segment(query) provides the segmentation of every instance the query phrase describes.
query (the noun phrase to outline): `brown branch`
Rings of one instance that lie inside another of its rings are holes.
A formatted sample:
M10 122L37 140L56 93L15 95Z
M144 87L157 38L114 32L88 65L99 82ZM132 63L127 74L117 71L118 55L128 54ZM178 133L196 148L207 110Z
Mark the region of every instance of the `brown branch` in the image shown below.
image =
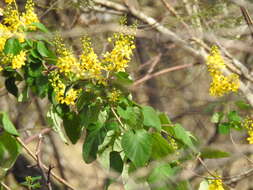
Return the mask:
M40 132L25 139L24 142L25 144L29 144L29 143L38 138L39 138L40 135L44 135L48 133L53 129L50 128L44 128L46 129L42 129L41 132Z
M224 179L224 184L228 185L229 186L233 186L235 185L240 181L244 179L253 175L253 168L252 168L250 169L249 169L241 173L241 174L229 177L225 177L221 178Z
M251 36L253 39L253 22L250 16L249 15L248 11L247 10L247 9L241 6L240 7L241 11L244 18L247 24L250 31Z
M49 134L49 139L51 143L57 163L57 165L59 169L60 174L63 179L66 179L66 177L64 173L64 167L62 166L60 153L59 152L53 137L52 134ZM35 98L35 103L39 116L39 117L41 121L43 126L45 126L47 123L43 114L43 110L40 105L37 98ZM66 186L65 189L66 190L67 190Z
M1 187L2 186L7 190L11 190L11 188L7 186L4 182L0 182Z
M43 137L42 135L39 135L39 140L36 148L36 152L35 155L37 159L37 165L42 175L42 177L48 189L48 190L52 190L51 184L46 182L48 181L47 178L46 174L42 166L41 157L41 148Z
M194 66L196 64L184 64L182 65L176 66L165 69L162 70L152 74L147 75L140 79L135 82L134 83L132 87L135 87L141 84L142 83L146 82L146 81L158 76L165 74L169 72L170 72L183 69L186 68Z
M21 139L20 137L16 137L17 140L24 149L25 149L29 156L31 156L31 158L37 162L37 158L35 154L31 151ZM52 171L51 170L51 175L58 181L66 186L72 190L75 190L75 188L70 184L62 178L60 177ZM49 170L49 168L42 163L41 162L41 166L46 170Z
M164 5L172 15L176 17L185 28L190 35L193 36L190 28L188 24L185 23L181 17L173 7L165 0L161 0Z

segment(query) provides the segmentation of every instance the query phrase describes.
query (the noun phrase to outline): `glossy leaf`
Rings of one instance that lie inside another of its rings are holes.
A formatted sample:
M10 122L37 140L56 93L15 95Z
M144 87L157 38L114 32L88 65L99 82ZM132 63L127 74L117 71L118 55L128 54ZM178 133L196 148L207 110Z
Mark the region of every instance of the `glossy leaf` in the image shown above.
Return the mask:
M9 38L5 44L4 53L7 54L11 54L16 55L20 52L21 48L20 44L18 40L19 39L11 38L10 40Z
M173 127L172 128L175 134L175 138L179 139L180 140L186 145L189 147L193 147L193 143L190 137L192 135L189 132L184 129L181 125L177 124Z
M10 133L5 132L4 133L0 135L0 142L2 149L4 149L5 152L7 152L3 158L4 159L0 160L0 168L3 168L8 169L12 167L12 166L15 162L19 154L20 154L21 148L19 144L14 137L9 134Z
M153 140L154 144L153 142L152 153L152 158L157 159L165 157L169 154L174 152L168 141L166 141L164 137L160 136L162 135L158 133L153 133L152 136Z
M38 42L37 43L37 49L40 54L44 57L50 57L51 54L48 49L44 42L40 41Z
M83 158L86 163L90 163L97 159L98 146L103 143L104 139L106 135L106 132L102 129L97 129L93 131L88 131L83 146L83 153L82 151Z
M122 173L123 169L123 164L124 164L119 152L113 151L111 152L110 153L110 168L111 170L120 174Z
M154 128L158 131L161 131L161 124L159 116L158 117L157 113L152 107L148 106L143 106L142 109L142 111L144 119L143 124L146 126Z
M47 30L46 26L41 23L32 23L31 26L36 26L36 28L37 28L43 32L45 33L49 33L48 28Z
M80 119L76 114L72 112L73 113L69 112L63 119L63 123L66 134L70 140L73 144L77 143L81 135L82 129L81 122L80 124Z
M4 131L5 131L12 135L17 136L19 135L15 127L11 121L7 113L6 112L2 112L0 113L0 117L1 121L0 122L3 127Z
M16 97L18 97L18 89L15 83L15 78L13 77L9 77L11 78L7 78L5 81L5 86L9 93L10 93Z
M130 131L127 132L123 135L121 143L123 150L127 157L134 163L136 167L144 166L150 158L152 152L152 148L153 140L151 135L146 131L142 129L140 130L136 130L136 132Z
M230 156L230 153L218 150L216 149L206 148L202 150L201 153L201 157L203 158L214 159L221 158L225 158Z

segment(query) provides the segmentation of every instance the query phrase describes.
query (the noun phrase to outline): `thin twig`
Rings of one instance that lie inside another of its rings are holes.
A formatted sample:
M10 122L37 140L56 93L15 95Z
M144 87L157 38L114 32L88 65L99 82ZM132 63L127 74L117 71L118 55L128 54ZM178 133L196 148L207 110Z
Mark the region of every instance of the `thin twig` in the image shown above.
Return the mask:
M16 137L17 140L20 144L27 152L29 155L30 156L37 162L37 158L35 154L31 151L21 139L20 137ZM75 188L70 184L62 178L60 177L52 171L51 170L51 174L55 179L69 188L73 190L75 190ZM46 170L49 170L49 168L42 163L41 162L41 166Z
M24 143L27 144L28 144L34 140L38 138L39 138L40 135L44 135L48 133L53 129L50 128L45 128L43 129L38 133L29 137L24 140Z
M193 35L189 26L189 25L184 22L182 18L172 6L165 0L161 0L164 5L172 15L176 17L185 28L191 37L192 35L193 37Z
M125 130L125 127L120 118L115 111L114 108L111 107L111 109L114 115L122 127L123 130Z
M7 190L11 190L11 188L7 186L4 182L0 182L1 186L2 186Z
M47 181L47 177L45 172L41 164L42 163L41 160L41 148L43 137L42 135L39 135L39 139L36 149L36 153L35 153L37 160L37 165L42 175L42 177L48 189L48 190L52 190L52 188L50 184L46 183Z
M52 134L49 133L49 139L51 143L57 163L57 167L58 166L61 178L66 179L66 177L64 173L64 168L61 162L61 157L55 142L53 137ZM40 104L39 103L37 98L35 99L35 103L39 116L40 120L43 126L45 126L47 123L45 118L43 114L43 110ZM67 187L63 187L66 189L64 190L67 190Z
M146 81L158 76L165 74L169 72L170 72L183 69L194 66L196 64L184 64L182 65L176 66L165 69L162 70L152 74L148 75L147 75L144 77L140 79L135 82L134 81L133 87L135 87L141 84L142 83L146 82Z

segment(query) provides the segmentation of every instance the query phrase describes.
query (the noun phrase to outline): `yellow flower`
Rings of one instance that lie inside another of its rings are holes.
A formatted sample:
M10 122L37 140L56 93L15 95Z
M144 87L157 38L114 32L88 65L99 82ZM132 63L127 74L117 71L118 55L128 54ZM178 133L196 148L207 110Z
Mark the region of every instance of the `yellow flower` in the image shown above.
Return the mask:
M25 66L26 56L26 52L22 50L19 54L13 57L12 62L12 68L14 69L18 69L22 67L24 64Z
M91 43L89 38L86 37L82 39L83 51L83 52L80 58L81 67L80 72L81 70L80 77L85 78L93 78L99 81L100 81L103 79L102 74L102 70L103 68L101 63L98 58L97 54L96 54L91 46Z
M109 93L108 98L110 102L117 102L118 101L121 94L121 91L119 90L113 89L113 91Z
M33 0L27 0L27 2L25 8L25 13L23 13L20 19L23 25L24 25L30 29L31 30L36 30L36 26L31 26L32 23L38 23L39 21L39 20L36 13L34 11L34 4Z
M16 8L14 7L10 4L8 4L4 11L4 13L3 24L7 25L8 29L13 32L17 31L19 27L21 24L20 17L19 19L19 14L18 10L14 9Z
M6 0L4 1L8 4L15 2L15 0Z
M210 87L209 91L211 95L216 96L222 96L227 93L231 92L235 92L238 91L239 85L239 79L238 75L234 74L228 75L230 76L225 76L221 74L215 74L217 75L213 75L212 80L213 80L210 86Z
M224 190L222 183L222 180L220 179L211 179L213 180L208 180L209 182L208 190Z
M57 36L54 41L54 43L56 47L56 52L58 55L59 56L57 60L57 64L56 64L59 69L60 72L65 74L66 76L70 76L71 74L75 74L79 73L79 69L80 65L74 55L72 51L66 47L64 43L63 44L63 40L61 37Z
M223 75L222 70L223 69L226 67L224 60L221 55L221 54L216 46L213 46L211 50L210 54L207 58L207 62L206 63L208 67L208 70L212 78L212 82L209 89L210 94L214 96L222 96L230 92L237 92L239 88L239 76L235 74L231 74L227 76Z
M72 88L66 92L66 85L61 81L60 76L57 72L53 72L52 74L51 72L51 79L49 80L53 88L55 93L56 93L56 99L60 104L64 104L64 103L68 105L75 105L75 101L76 101L79 95L81 90L80 89L76 90Z
M109 38L108 41L113 43L114 47L111 52L106 52L104 55L104 62L106 66L106 70L111 71L119 72L120 71L125 71L125 69L130 61L133 54L133 49L135 49L134 40L134 36L132 35L125 35L122 33L116 33L115 35L114 33L113 39Z
M4 67L0 66L0 72L4 69L2 68Z
M242 124L245 129L247 129L249 137L247 139L249 143L249 144L253 144L253 119L252 119L248 117L243 121L243 122Z

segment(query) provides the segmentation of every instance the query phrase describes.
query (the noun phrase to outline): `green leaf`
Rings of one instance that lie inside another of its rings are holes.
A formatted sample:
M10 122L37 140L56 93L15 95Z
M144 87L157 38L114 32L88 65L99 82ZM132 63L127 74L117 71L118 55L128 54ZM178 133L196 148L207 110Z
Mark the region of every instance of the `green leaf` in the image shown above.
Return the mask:
M97 129L93 131L88 131L83 146L83 153L82 151L83 158L86 163L90 163L97 159L98 146L103 143L104 139L106 135L106 131L102 129Z
M219 134L229 134L230 130L230 124L228 123L222 123L218 125L218 130Z
M144 119L143 124L146 126L154 128L158 131L160 132L161 130L161 124L159 116L158 117L157 113L152 107L148 106L143 106L142 109L142 111Z
M18 102L24 102L28 101L29 97L29 87L27 86L26 85L22 92L18 97Z
M224 115L222 112L215 112L212 117L211 120L212 123L219 123L222 119Z
M46 46L44 42L40 41L38 42L37 43L37 49L40 54L44 57L50 57L51 55L51 53Z
M152 151L152 144L153 144L152 140L153 140L151 135L147 132L145 130L141 129L142 130L136 130L135 134L133 131L129 131L124 134L122 138L121 143L123 150L128 158L134 163L136 167L144 166L150 158Z
M235 103L236 106L243 110L247 110L251 109L251 105L246 103L245 101L241 100L237 101Z
M124 72L119 72L115 74L115 75L117 79L116 83L117 82L118 82L124 85L125 83L125 85L129 85L133 83L133 80L130 78L128 73Z
M40 23L33 23L29 25L34 26L36 27L40 30L45 33L49 33L49 31L44 24Z
M141 111L138 107L134 107L128 106L125 110L119 106L118 105L117 112L121 118L123 118L128 125L131 126L132 129L138 129L142 128L142 116L141 118L142 114Z
M36 63L34 64L30 64L28 68L28 75L32 77L37 77L42 76L43 68L41 64Z
M241 122L242 118L240 117L236 111L231 111L230 113L229 111L228 118L229 121L237 122Z
M20 150L21 148L19 144L15 138L8 133L4 132L4 133L0 135L0 142L1 146L4 150L6 152L5 155L1 161L0 159L0 169L2 168L7 170L8 169L12 167L12 166L15 162L17 158L20 153Z
M47 115L47 122L48 122L51 127L52 125L53 130L57 133L58 133L62 141L67 144L68 142L63 131L62 130L61 124L62 120L58 115L53 106L50 106L52 107L48 110Z
M208 148L204 148L201 152L201 157L203 158L214 159L221 158L225 158L230 156L230 153L222 151L215 149Z
M164 137L162 137L160 133L153 133L152 136L153 140L154 144L153 142L152 153L152 157L153 159L157 159L165 157L169 154L174 152L168 141L166 141Z
M46 96L48 91L49 85L48 77L44 76L39 76L41 77L37 77L35 81L36 89L35 91L37 95L41 98L45 97Z
M111 170L120 174L122 173L123 169L123 161L121 157L119 152L113 151L111 152L110 153L110 168Z
M81 135L82 129L81 122L80 124L80 119L76 113L70 112L63 118L63 123L66 134L69 138L72 143L75 144L79 139Z
M175 138L176 138L180 140L186 145L189 147L193 147L194 146L190 137L192 135L189 132L184 129L181 125L177 124L173 127L172 128L174 132L175 136Z
M167 115L168 114L162 113L159 114L160 121L162 125L165 124L172 124L172 123Z
M1 121L0 121L5 131L12 135L19 136L19 135L15 127L11 121L7 113L5 112L1 112L0 115Z
M18 40L19 39L11 38L10 40L9 38L5 44L4 51L5 54L11 54L16 55L20 52L21 48L21 46Z
M208 190L209 186L209 185L207 181L208 180L203 180L200 184L198 190Z
M97 121L99 116L100 110L101 109L100 106L94 105L95 106L90 105L92 106L87 106L81 113L80 118L81 116L81 122L83 126L87 128L90 124L98 122Z
M151 173L148 178L148 182L153 185L159 185L159 186L163 184L161 183L165 183L168 179L170 177L174 174L174 170L171 168L170 164L162 164L157 167L155 167Z
M18 89L15 83L15 78L13 77L9 77L11 78L7 78L5 81L5 86L9 93L10 93L16 97L18 97Z

